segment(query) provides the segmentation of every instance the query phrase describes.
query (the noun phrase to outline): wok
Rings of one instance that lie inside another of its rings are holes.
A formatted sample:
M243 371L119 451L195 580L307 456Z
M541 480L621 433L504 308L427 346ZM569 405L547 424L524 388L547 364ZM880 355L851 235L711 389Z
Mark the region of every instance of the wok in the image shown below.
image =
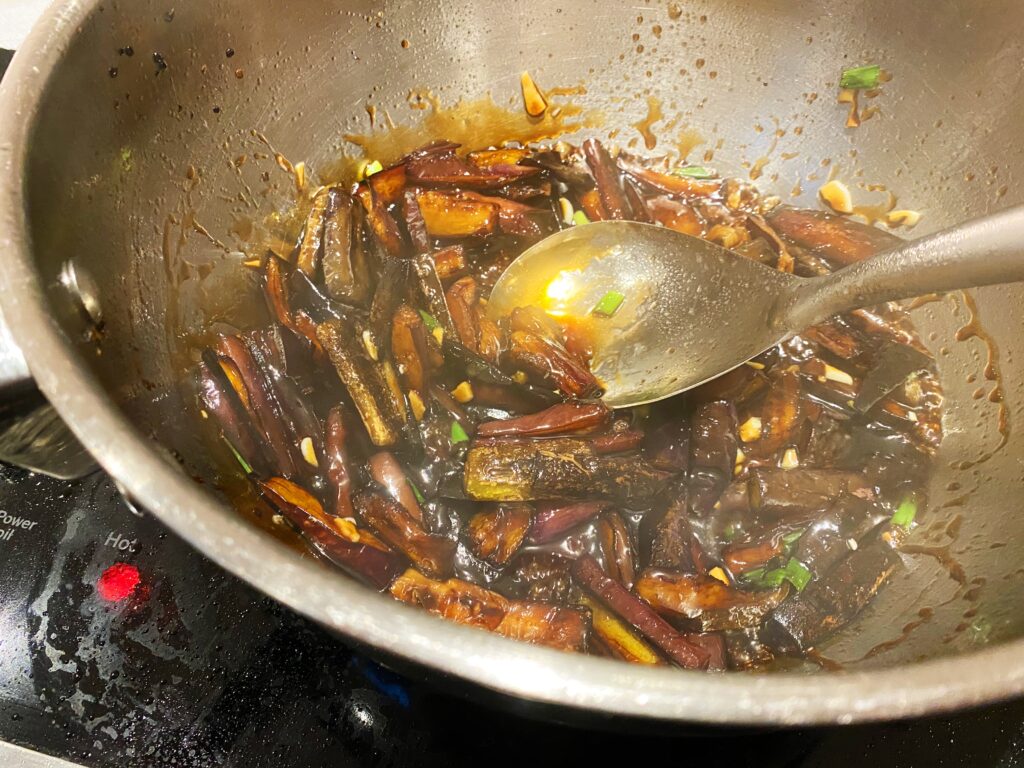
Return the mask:
M1016 508L1024 490L1024 442L1016 429L1024 406L1024 290L1019 284L976 291L981 333L961 332L974 312L958 295L916 310L920 331L937 358L947 391L945 433L929 516L914 536L932 555L909 555L904 573L823 654L847 664L844 673L710 674L646 668L532 647L440 621L363 588L297 553L241 520L214 488L203 446L189 430L191 393L183 384L182 338L260 298L237 252L250 224L291 200L291 182L273 162L273 151L322 171L351 146L343 135L368 133L370 116L412 126L430 114L416 94L431 91L445 106L491 94L500 107L518 105L519 72L528 69L544 87L586 85L572 100L600 136L617 129L624 144L655 102L663 107L659 149L699 141L691 160L711 149L720 172L741 174L764 165L759 184L798 204L813 204L814 191L833 172L853 183L882 184L898 192L901 206L925 211L915 236L1024 200L1024 144L1020 140L1023 15L1011 0L819 3L802 0L687 0L679 3L549 2L412 2L215 0L200 4L74 0L51 7L16 57L0 90L0 272L3 313L38 385L87 448L142 506L212 559L286 605L410 669L429 670L473 693L491 691L560 709L706 723L841 723L935 712L999 699L1024 690L1023 519ZM872 103L881 111L857 129L844 129L845 109L834 101L842 68L876 61L895 76ZM98 334L60 274L69 262L92 279L104 324ZM447 129L498 135L494 112L474 103L447 119ZM989 346L996 351L1010 437L1000 446L999 404L985 397L997 382L984 378ZM903 641L864 659L867 650L905 635ZM951 580L947 550L966 576ZM854 189L864 200L885 194Z

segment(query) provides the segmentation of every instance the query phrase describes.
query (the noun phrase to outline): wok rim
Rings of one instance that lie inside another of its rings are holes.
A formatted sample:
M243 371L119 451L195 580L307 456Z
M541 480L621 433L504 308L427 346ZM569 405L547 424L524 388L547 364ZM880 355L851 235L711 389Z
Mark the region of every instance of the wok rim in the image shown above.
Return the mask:
M539 703L645 719L709 724L780 725L842 724L934 714L1001 700L1024 692L1024 638L965 654L889 668L845 673L712 674L641 666L532 646L445 621L339 577L250 526L165 459L150 440L138 433L79 359L70 341L52 318L33 261L25 198L28 147L45 87L83 21L99 6L101 0L67 0L48 7L12 60L0 90L0 264L0 307L39 387L88 450L155 517L218 565L289 608L340 634L410 662L502 694Z

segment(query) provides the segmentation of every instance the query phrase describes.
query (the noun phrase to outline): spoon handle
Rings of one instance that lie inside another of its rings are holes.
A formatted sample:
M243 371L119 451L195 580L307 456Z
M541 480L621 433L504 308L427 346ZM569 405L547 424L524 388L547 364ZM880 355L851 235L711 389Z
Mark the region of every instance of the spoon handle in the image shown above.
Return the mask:
M782 330L796 332L846 311L885 302L960 289L1024 280L1024 205L1018 205L906 244L823 277L796 280L794 287L783 293L772 315L774 325Z

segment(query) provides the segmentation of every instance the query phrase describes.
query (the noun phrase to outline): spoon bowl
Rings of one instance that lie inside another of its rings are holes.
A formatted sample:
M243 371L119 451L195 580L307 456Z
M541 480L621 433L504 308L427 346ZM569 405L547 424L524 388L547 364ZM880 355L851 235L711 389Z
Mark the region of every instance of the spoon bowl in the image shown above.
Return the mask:
M769 315L781 296L801 279L782 273L705 240L654 225L634 222L602 221L563 230L532 246L514 261L496 283L488 303L488 314L496 319L521 306L535 306L574 325L586 335L593 353L591 368L605 388L604 402L617 408L655 401L696 386L741 364L780 341L787 333L772 326ZM621 303L611 317L592 311L609 291L624 295Z

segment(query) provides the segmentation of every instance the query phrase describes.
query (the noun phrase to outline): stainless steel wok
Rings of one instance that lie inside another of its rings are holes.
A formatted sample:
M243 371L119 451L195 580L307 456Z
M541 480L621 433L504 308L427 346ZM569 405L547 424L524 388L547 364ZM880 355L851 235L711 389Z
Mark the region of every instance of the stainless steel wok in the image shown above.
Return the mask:
M444 105L490 93L498 105L517 105L519 72L528 68L544 87L585 84L587 93L572 98L599 126L588 130L629 142L654 95L664 107L658 150L700 137L691 159L713 150L718 169L741 174L765 157L760 186L804 204L831 172L853 184L881 184L899 194L900 206L924 211L917 235L1024 199L1023 87L1024 11L1011 0L819 3L802 0L639 2L413 2L213 0L207 3L73 0L53 6L18 53L0 90L0 268L3 312L40 388L95 457L147 509L212 559L286 605L400 663L533 702L647 718L714 723L848 722L940 711L1014 695L1024 689L1024 514L1024 444L1018 429L1024 407L1024 289L1019 285L977 291L980 320L994 339L1011 430L1009 440L986 461L969 466L999 445L997 404L984 397L996 383L985 379L986 347L981 338L953 339L971 312L957 296L925 305L915 316L940 365L948 393L946 433L929 516L915 535L921 545L949 548L966 573L965 585L950 578L940 553L908 556L903 575L823 654L848 664L846 673L708 674L645 668L531 647L441 621L364 589L288 549L245 523L211 487L202 446L191 436L179 338L255 299L238 251L248 223L288 203L291 184L253 131L290 159L323 170L350 146L342 135L370 131L367 106L403 125L423 119L411 91L433 91ZM844 129L845 107L834 103L842 68L877 62L894 75L871 105L881 111L857 129ZM87 334L87 314L58 277L68 262L93 278L104 322L101 334ZM859 662L869 648L906 634L904 642ZM857 198L876 201L885 194L854 187Z

